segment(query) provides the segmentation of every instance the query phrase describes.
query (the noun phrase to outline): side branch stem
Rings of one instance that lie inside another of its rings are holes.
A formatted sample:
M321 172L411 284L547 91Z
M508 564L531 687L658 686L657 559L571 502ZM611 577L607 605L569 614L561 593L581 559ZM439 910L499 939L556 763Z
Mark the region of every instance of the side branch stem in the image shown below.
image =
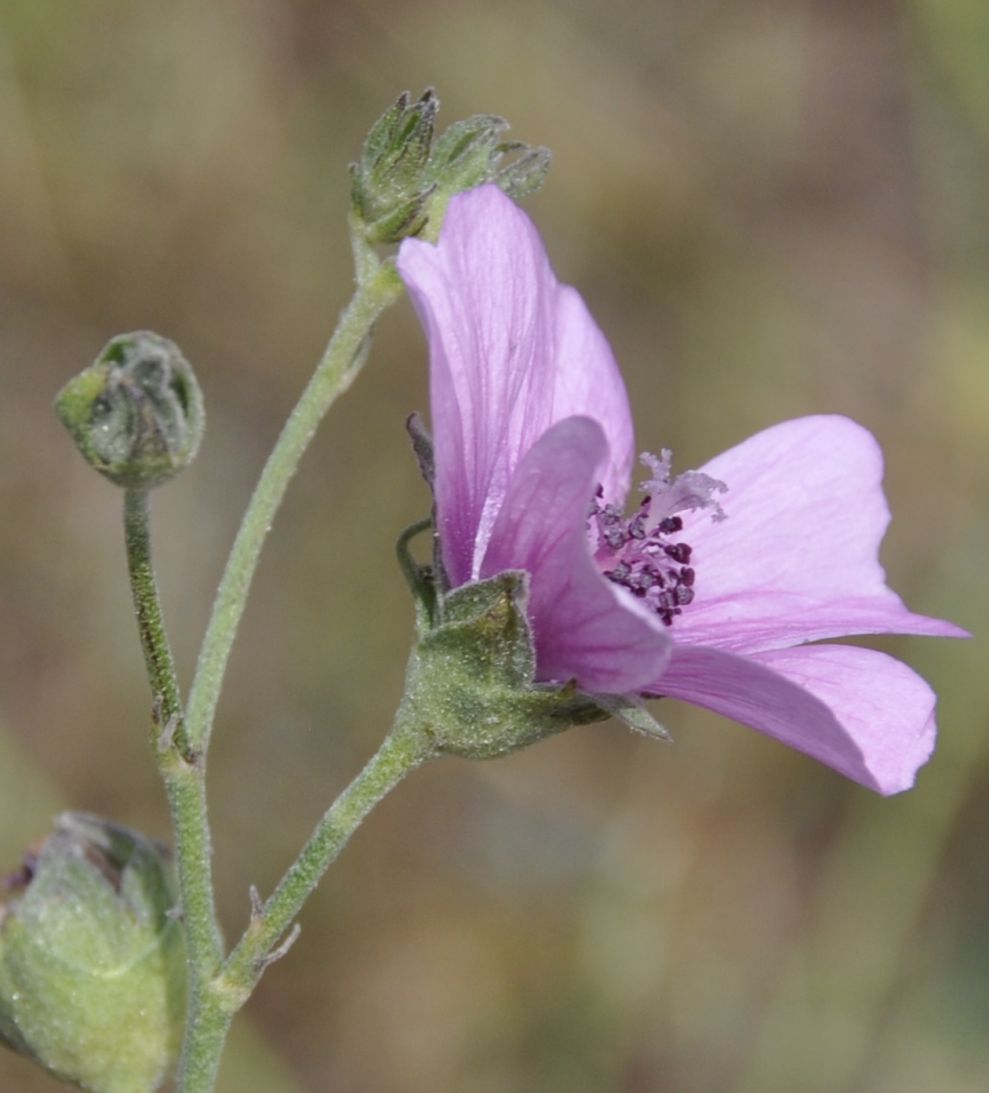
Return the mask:
M325 813L297 858L263 906L255 910L245 933L228 958L219 977L232 997L247 999L267 965L275 956L279 942L288 932L304 904L368 813L408 774L433 754L432 742L419 728L403 724L401 717L374 756Z
M210 982L203 984L195 1025L189 1025L178 1086L182 1093L212 1093L225 1043L234 1017L250 996L267 966L285 953L297 935L298 927L292 928L294 918L369 811L412 770L432 753L427 737L396 729L389 735L367 765L328 810L266 904L259 905L256 895L252 895L252 916L243 937Z
M290 416L264 468L241 523L220 584L202 646L190 694L186 722L190 743L195 750L205 755L226 667L266 535L289 483L319 423L336 398L350 386L362 366L371 329L378 316L402 294L402 284L391 262L380 264L367 253L360 252L358 289L343 314L318 366Z

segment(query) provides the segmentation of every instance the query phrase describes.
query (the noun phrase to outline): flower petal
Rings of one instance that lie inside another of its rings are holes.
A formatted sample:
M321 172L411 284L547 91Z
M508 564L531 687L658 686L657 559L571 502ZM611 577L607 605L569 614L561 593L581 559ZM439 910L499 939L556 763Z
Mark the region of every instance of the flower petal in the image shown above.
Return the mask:
M585 417L570 417L554 425L529 449L516 469L492 531L479 576L486 578L509 569L526 569L531 575L529 609L537 650L537 676L540 681L576 679L584 691L612 694L636 693L663 671L672 645L668 630L656 615L639 605L633 596L604 578L593 560L586 531L588 504L608 453L606 440L599 423Z
M701 470L726 483L729 492L719 497L727 518L714 523L704 512L685 514L683 537L693 548L692 564L696 571L695 600L676 623L678 640L740 651L777 648L815 639L851 634L889 632L961 637L966 632L949 623L912 614L887 586L877 553L890 518L882 487L882 455L871 433L843 416L815 416L783 422L752 437L707 463Z
M883 596L820 599L794 592L759 589L754 591L703 599L699 595L676 623L676 637L686 644L710 646L732 651L748 653L787 647L815 640L853 635L888 633L967 638L968 632L948 621L911 613L892 591Z
M626 393L611 351L576 292L557 282L534 224L495 186L486 186L454 197L449 206L437 245L406 239L399 252L398 267L428 336L431 362L431 412L437 472L435 485L438 526L448 575L454 586L476 577L494 521L517 465L534 442L556 421L579 413L594 418L606 433L609 453L599 473L608 495L620 500L627 488L632 458L632 426Z
M867 787L887 795L910 788L919 767L930 757L935 738L934 695L928 684L902 663L876 651L850 646L820 645L741 656L710 648L676 645L667 671L649 691L687 701L735 719L813 757Z
M556 297L556 356L557 372L550 420L554 422L575 415L587 416L598 422L606 436L609 452L598 479L606 500L623 503L628 492L635 453L633 424L627 394L621 374L610 347L576 289L568 285L559 285Z

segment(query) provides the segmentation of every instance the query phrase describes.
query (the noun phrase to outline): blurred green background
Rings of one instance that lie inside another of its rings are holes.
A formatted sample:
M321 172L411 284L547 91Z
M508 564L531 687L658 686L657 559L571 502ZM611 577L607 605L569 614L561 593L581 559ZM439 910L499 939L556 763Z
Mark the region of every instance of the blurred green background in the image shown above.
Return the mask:
M507 115L518 138L554 148L548 186L529 203L562 279L578 285L623 362L642 448L673 447L683 468L786 416L841 411L870 426L885 447L894 520L883 556L893 584L914 609L953 618L977 633L973 642L877 641L921 671L940 692L941 747L913 793L884 801L745 729L679 705L660 710L677 743L665 748L606 724L575 731L495 764L444 761L419 772L371 817L305 912L301 942L263 979L223 1073L224 1093L793 1093L982 1092L989 1077L989 673L985 671L989 518L989 6L982 0L511 0L507 2L6 0L0 8L0 701L0 861L10 868L59 807L89 808L164 838L167 814L146 745L147 695L125 583L118 492L81 465L49 409L54 392L116 332L149 326L176 340L196 365L209 407L208 439L194 469L156 495L156 543L166 611L186 684L223 560L254 477L349 294L346 169L370 123L401 89L437 86L446 122L479 110ZM316 439L271 537L232 665L211 761L217 879L229 933L244 925L249 883L268 891L322 810L378 743L399 697L412 610L391 553L397 532L424 513L428 503L402 427L407 412L427 407L425 345L405 303L383 321L368 370ZM4 1052L0 1089L38 1093L56 1086Z

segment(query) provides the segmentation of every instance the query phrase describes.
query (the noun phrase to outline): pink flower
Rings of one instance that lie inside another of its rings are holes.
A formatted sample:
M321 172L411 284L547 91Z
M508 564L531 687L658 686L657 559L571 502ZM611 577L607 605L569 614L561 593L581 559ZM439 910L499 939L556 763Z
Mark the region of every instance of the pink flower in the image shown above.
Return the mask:
M818 759L884 795L908 788L933 749L935 695L920 677L888 655L857 647L806 642L855 634L890 633L964 636L952 623L912 614L886 585L877 552L890 517L881 487L882 455L870 432L842 416L816 416L785 422L757 434L695 471L671 478L668 454L642 457L650 471L643 502L630 518L623 515L633 462L633 431L625 387L608 345L574 288L558 284L532 221L495 187L486 186L453 198L437 246L410 238L401 245L398 267L429 336L436 520L446 580L451 588L514 568L530 573L529 615L536 647L538 681L575 681L588 694L666 696L687 701L736 719Z

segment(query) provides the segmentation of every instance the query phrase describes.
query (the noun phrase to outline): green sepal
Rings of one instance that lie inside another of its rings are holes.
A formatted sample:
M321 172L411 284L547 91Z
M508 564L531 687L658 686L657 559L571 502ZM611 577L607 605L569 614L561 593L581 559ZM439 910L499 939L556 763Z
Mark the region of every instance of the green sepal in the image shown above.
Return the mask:
M492 151L497 144L498 138L508 127L508 122L499 116L478 114L450 125L436 141L430 160L429 170L433 177L439 177L443 172L462 169L474 160L486 170Z
M205 418L202 395L191 366L173 342L147 330L113 337L90 366L65 385L56 398L55 410L88 464L116 484L126 488L152 488L175 476L195 458L204 432Z
M407 91L371 126L358 161L350 166L352 211L365 242L372 244L396 243L407 237L420 235L437 240L448 203L455 194L492 181L514 198L533 192L543 181L551 159L548 150L501 139L509 123L496 115L478 114L452 124L435 140L435 124L440 101L429 88L415 103ZM514 163L503 164L504 157L518 153Z
M0 1039L16 1051L33 1058L54 1075L94 1093L127 1093L157 1089L176 1055L181 1037L185 999L185 955L181 925L174 914L176 899L170 866L162 847L139 834L84 813L64 813L56 818L53 831L15 880L15 898L0 908Z
M371 186L381 193L400 192L417 181L428 160L439 102L432 90L428 88L416 103L410 103L410 94L406 92L388 109L371 129L362 151L360 170Z
M636 695L607 695L596 694L586 696L597 704L607 715L621 721L629 728L643 735L668 742L672 742L672 737L668 730L654 718L641 699Z
M509 125L504 119L489 115L475 115L467 120L450 125L438 142L430 161L426 177L433 181L448 202L452 195L475 187L492 179L494 166L499 158L499 138Z
M430 186L420 192L415 192L412 197L404 200L398 199L396 204L376 219L371 219L366 222L365 237L369 243L387 243L397 241L409 236L417 235L426 224L429 214L429 202L435 191L435 186Z
M518 158L499 169L493 176L493 181L511 198L518 200L535 192L542 187L551 164L552 155L549 149L544 147L529 148L525 146L516 146L510 149L505 145L505 150L522 150Z
M441 624L429 637L434 647L460 647L466 651L471 672L510 687L529 686L534 678L535 660L531 631L526 611L530 576L526 572L509 570L489 579L459 586L444 597L441 606Z
M368 227L375 226L375 235L367 237L377 242L394 242L408 234L418 218L416 211L425 202L421 178L428 161L439 103L430 88L413 104L407 91L374 123L366 138L359 162L351 165L352 204L355 212Z
M576 725L604 719L609 715L572 683L561 686L535 684L535 651L527 615L528 573L509 570L490 579L463 585L441 598L439 623L420 639L410 658L406 693L401 716L429 737L435 753L485 760L501 756Z

